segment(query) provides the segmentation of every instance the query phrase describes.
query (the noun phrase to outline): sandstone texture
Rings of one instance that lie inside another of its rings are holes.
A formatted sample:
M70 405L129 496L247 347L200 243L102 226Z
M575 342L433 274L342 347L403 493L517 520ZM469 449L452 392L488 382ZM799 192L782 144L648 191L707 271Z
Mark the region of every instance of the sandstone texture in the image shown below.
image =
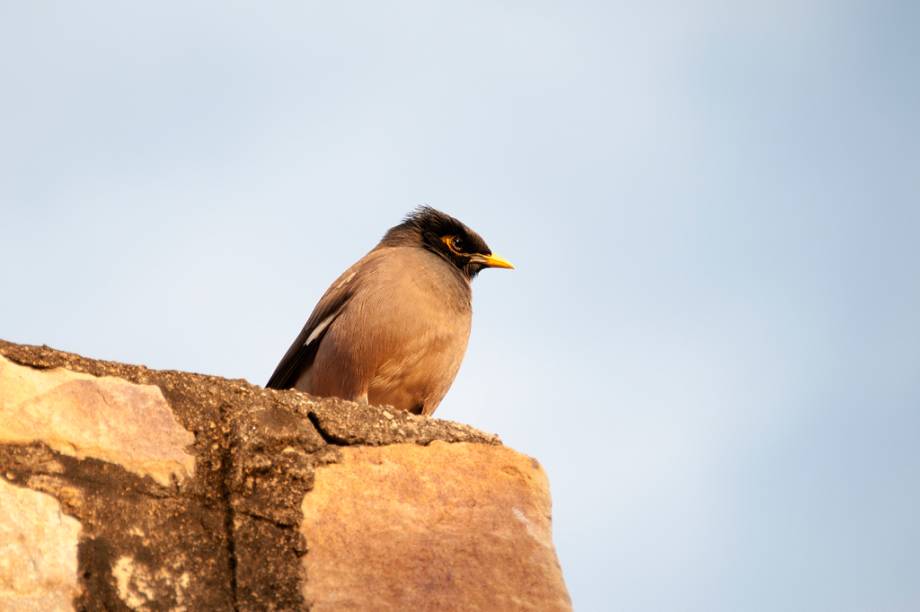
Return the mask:
M435 441L426 447L408 443L377 447L361 446L342 448L338 462L318 469L312 491L304 497L302 531L310 544L310 553L305 559L310 578L305 584L305 597L315 610L517 610L568 610L570 605L552 546L548 487L544 474L534 460L506 448L465 443L451 444Z
M48 495L10 484L0 478L0 610L53 610L68 609L78 592L77 550L80 526L78 521L62 512L60 503Z
M502 446L497 437L457 424L334 399L318 399L298 392L266 390L242 381L93 360L43 347L22 346L0 340L0 610L368 610L567 610L570 604L551 541L549 485L537 462Z
M110 376L97 377L64 369L38 370L15 364L0 356L0 387L4 392L0 397L0 443L26 443L40 439L54 451L79 458L92 457L116 463L139 475L150 475L162 485L169 486L172 477L183 481L194 469L194 457L184 449L194 442L194 435L179 424L159 388L154 385L138 385Z

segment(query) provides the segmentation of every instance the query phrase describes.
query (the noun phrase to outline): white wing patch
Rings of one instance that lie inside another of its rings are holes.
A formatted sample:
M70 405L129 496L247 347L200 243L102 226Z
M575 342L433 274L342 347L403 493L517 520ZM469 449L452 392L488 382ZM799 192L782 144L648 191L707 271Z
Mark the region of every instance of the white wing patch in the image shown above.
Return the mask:
M308 346L322 334L340 312L337 311L327 317L316 326L310 334L304 343L304 346Z

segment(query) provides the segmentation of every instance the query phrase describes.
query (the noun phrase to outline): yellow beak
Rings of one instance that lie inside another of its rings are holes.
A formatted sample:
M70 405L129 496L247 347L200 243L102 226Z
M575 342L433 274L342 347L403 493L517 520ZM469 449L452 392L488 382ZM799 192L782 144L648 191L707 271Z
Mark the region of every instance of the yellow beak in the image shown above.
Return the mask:
M511 263L504 259L495 255L480 255L480 261L487 267L510 269L514 269L514 267Z

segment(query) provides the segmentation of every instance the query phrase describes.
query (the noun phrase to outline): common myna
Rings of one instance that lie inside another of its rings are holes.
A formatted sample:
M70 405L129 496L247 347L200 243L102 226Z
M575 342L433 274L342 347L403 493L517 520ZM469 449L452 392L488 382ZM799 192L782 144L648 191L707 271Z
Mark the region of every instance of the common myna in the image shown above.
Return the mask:
M453 217L429 207L420 207L386 233L378 245L339 277L322 296L302 330L276 368L266 387L278 389L294 388L319 396L332 396L378 405L387 405L416 414L432 415L454 380L466 350L471 326L471 281L483 267L514 268L510 263L494 254L478 234Z

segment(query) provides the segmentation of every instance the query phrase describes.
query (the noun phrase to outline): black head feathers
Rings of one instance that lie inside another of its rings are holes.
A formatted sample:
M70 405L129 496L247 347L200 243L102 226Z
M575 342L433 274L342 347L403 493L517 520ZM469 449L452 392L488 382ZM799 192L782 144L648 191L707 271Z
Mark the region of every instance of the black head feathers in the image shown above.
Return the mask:
M484 267L490 267L491 249L479 235L456 218L428 206L421 206L409 214L402 223L390 229L381 241L381 246L415 246L428 249L449 261L471 279Z

